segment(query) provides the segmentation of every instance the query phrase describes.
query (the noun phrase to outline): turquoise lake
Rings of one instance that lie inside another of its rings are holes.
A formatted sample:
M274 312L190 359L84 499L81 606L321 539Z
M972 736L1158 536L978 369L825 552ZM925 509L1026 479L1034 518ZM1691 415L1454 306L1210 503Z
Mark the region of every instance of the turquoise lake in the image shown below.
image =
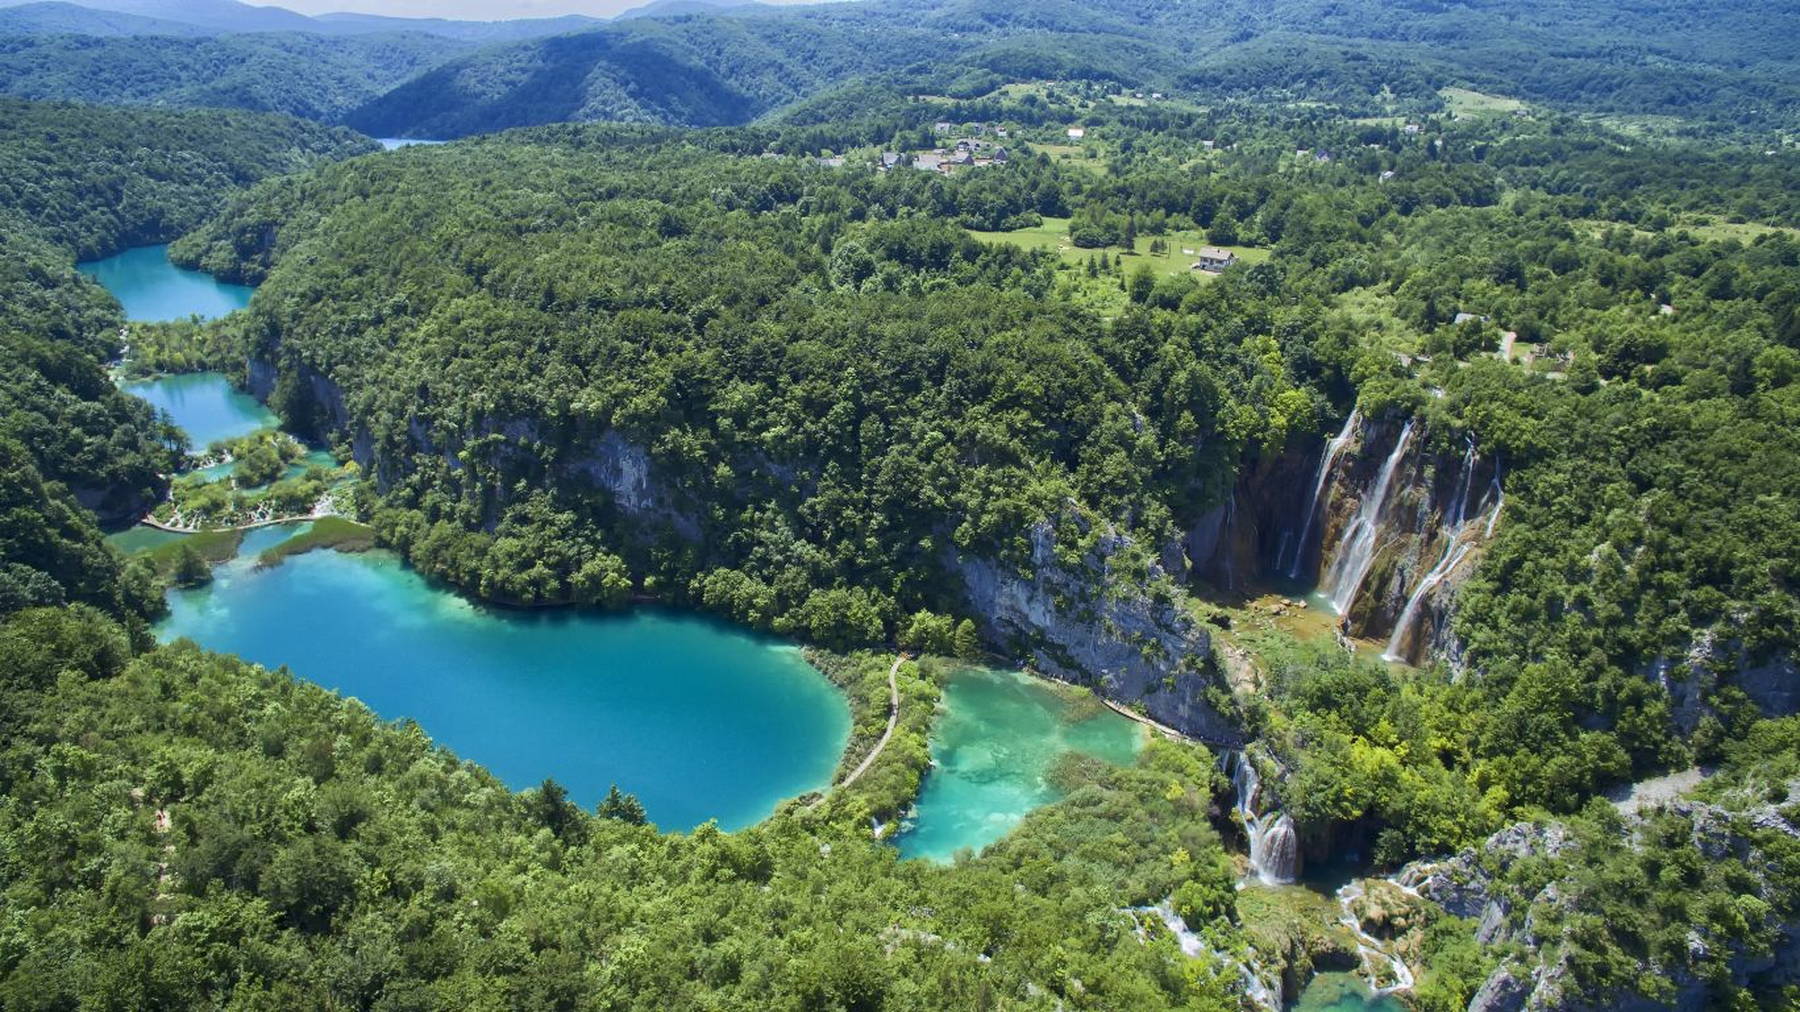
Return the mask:
M728 830L767 817L780 801L827 784L848 738L851 718L842 695L789 645L761 639L714 621L657 610L610 616L571 611L519 612L486 609L434 586L387 554L308 553L263 570L249 561L289 532L268 529L250 532L237 560L217 568L212 585L169 594L171 613L156 629L164 642L180 637L272 667L285 664L295 675L358 698L386 719L412 718L438 742L487 767L514 789L528 788L552 776L590 809L614 783L640 797L651 819L664 829L685 830L715 817Z
M183 269L173 264L167 257L167 244L131 248L107 258L77 264L78 269L92 277L116 297L123 307L127 320L135 322L165 322L186 319L194 315L209 319L225 315L248 304L254 289L249 286L221 282L202 272Z
M1346 972L1317 973L1295 1002L1288 1006L1289 1012L1404 1012L1405 1006L1400 1000L1389 995L1374 996L1361 976Z
M218 440L240 437L265 428L277 427L280 421L268 408L251 396L236 389L220 373L190 373L124 383L121 389L165 411L189 435L193 449L200 450Z
M947 862L961 849L979 850L1003 836L1032 811L1062 797L1050 778L1054 765L1067 751L1079 752L1119 764L1133 763L1144 738L1140 725L1092 703L1073 701L1055 688L1021 672L966 668L951 675L929 740L934 766L928 771L909 827L894 840L902 855Z

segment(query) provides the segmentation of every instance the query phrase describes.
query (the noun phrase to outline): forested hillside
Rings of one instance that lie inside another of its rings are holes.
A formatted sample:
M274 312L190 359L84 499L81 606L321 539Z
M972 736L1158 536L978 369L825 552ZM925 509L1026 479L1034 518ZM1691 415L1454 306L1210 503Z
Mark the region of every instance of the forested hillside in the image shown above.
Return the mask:
M1126 0L1086 5L874 1L785 9L756 6L662 12L590 28L577 20L483 24L344 16L274 19L264 7L193 19L225 34L196 38L176 24L160 37L156 28L54 11L1 14L0 47L0 90L25 97L252 108L347 123L378 136L447 137L557 121L619 121L702 126L746 123L804 99L860 83L877 82L890 102L912 95L980 96L1010 81L1076 79L1165 91L1191 103L1250 97L1277 102L1330 101L1363 113L1438 110L1446 87L1472 88L1563 109L1764 132L1791 126L1800 98L1800 67L1785 40L1800 32L1800 15L1779 5L1750 20L1714 4L1585 5L1550 0L1400 7L1375 3L1155 4Z
M881 80L896 94L980 95L1009 80L1099 79L1141 89L1161 88L1198 101L1251 96L1283 101L1328 99L1369 111L1393 100L1435 108L1440 87L1460 85L1572 109L1789 126L1800 89L1800 63L1777 39L1800 32L1800 14L1776 9L1755 25L1722 9L1675 3L1619 8L1552 2L1397 7L1375 3L1149 4L1128 0L1086 5L985 3L980 0L935 0L926 4L876 2L781 11L730 12L615 25L574 36L494 49L457 60L367 105L348 120L373 133L441 137L556 120L619 120L691 125L739 123L861 76Z
M104 37L64 35L0 37L0 92L23 98L116 104L221 107L287 114L336 123L351 110L450 57L468 50L468 44L432 35L406 34L336 37L294 33L267 33L198 38L158 36Z
M963 0L658 17L474 54L372 102L351 119L377 133L470 133L538 119L592 118L383 153L345 129L263 114L0 101L0 898L0 1005L26 1007L1273 1009L1330 969L1396 985L1418 1009L1792 1007L1800 997L1800 596L1800 156L1765 132L1792 117L1791 10L1734 22L1705 7L1257 5L1031 5ZM71 266L78 257L169 239L177 262L260 286L246 312L132 334L139 367L217 367L343 461L357 534L475 601L507 608L677 606L781 635L845 692L854 730L832 783L739 832L660 833L624 793L583 812L553 779L518 792L428 737L303 680L148 635L165 589L156 567L110 548L97 523L142 515L177 467L182 435L111 384L119 308ZM1118 708L1174 726L1125 767L1066 755L1048 774L1057 796L986 850L945 864L903 859L884 835L920 796L949 662L983 655L1085 685ZM1360 568L1329 616L1300 597L1360 550ZM1232 94L1201 106L1132 95L1136 85ZM213 45L324 46L317 37L228 36ZM1401 650L1395 624L1418 609L1424 634Z

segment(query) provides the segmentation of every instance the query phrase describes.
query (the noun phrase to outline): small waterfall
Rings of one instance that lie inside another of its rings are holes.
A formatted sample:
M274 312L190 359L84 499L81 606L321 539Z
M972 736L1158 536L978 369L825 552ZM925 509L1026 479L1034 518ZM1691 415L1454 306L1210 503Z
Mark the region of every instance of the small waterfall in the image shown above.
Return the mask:
M1273 885L1291 883L1296 877L1299 859L1297 834L1292 819L1276 807L1262 813L1258 811L1261 794L1260 776L1250 758L1242 752L1228 753L1235 795L1235 806L1248 838L1250 871L1262 884Z
M1237 589L1235 574L1235 543L1233 538L1236 522L1236 506L1237 492L1234 487L1228 497L1225 516L1221 526L1221 542L1224 548L1223 559L1225 583L1225 590L1232 591Z
M1484 539L1491 539L1504 502L1504 495L1501 480L1501 467L1497 460L1495 472L1491 485L1494 501L1484 532Z
M1374 487L1362 500L1346 531L1332 566L1329 595L1334 610L1341 616L1348 612L1373 561L1380 528L1380 517L1385 507L1395 474L1409 446L1414 429L1414 420L1409 419L1384 463Z
M1474 543L1464 538L1469 519L1466 515L1475 460L1475 450L1471 439L1462 462L1463 478L1459 491L1446 515L1450 532L1442 553L1433 567L1413 590L1396 622L1382 656L1388 662L1402 662L1408 660L1404 649L1410 630L1427 595L1447 578L1474 548ZM1498 467L1491 486L1496 498L1482 536L1482 541L1491 537L1503 497L1500 491Z
M1368 968L1367 982L1375 996L1383 996L1414 987L1414 976L1404 960L1384 950L1380 941L1367 933L1353 910L1353 903L1364 895L1364 889L1358 882L1352 881L1338 890L1337 895L1342 912L1340 922L1355 935L1359 954ZM1389 965L1394 983L1381 987L1375 967L1384 961Z
M1191 930L1177 913L1171 897L1152 907L1132 908L1132 912L1153 914L1158 917L1175 938L1182 953L1191 959L1207 955L1216 962L1237 967L1240 972L1245 995L1258 1009L1274 1012L1281 1007L1281 1002L1255 971L1254 966L1210 945L1204 938Z
M1338 434L1327 443L1321 458L1314 486L1306 509L1304 522L1299 538L1294 544L1294 555L1287 574L1290 579L1298 579L1319 508L1320 500L1335 461L1353 434L1360 419L1359 409L1353 409Z
M1382 657L1388 661L1406 661L1403 649L1408 632L1426 595L1445 579L1466 557L1474 545L1465 541L1459 542L1455 531L1438 562L1413 591L1395 624Z

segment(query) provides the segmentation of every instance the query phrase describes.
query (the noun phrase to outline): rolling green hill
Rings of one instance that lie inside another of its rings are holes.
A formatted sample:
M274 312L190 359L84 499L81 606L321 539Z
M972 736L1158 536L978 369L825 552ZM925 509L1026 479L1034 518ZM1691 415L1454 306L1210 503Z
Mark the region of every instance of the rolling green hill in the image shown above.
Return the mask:
M624 120L690 125L744 122L793 101L864 77L889 81L897 91L978 93L1006 81L1081 77L1170 90L1201 101L1243 97L1369 104L1377 95L1432 102L1441 87L1460 85L1583 111L1671 115L1755 124L1789 122L1800 94L1800 61L1775 39L1800 32L1800 14L1775 11L1776 33L1724 15L1723 7L1661 3L1602 9L1559 2L1381 5L1368 0L1340 3L1294 0L1273 4L1147 4L1141 0L1015 5L986 0L934 0L923 5L886 2L696 15L610 25L587 33L487 49L451 62L359 108L347 121L375 133L445 136L555 120Z
M102 38L83 35L0 38L0 92L24 98L73 100L104 104L148 104L185 107L215 106L284 113L329 122L396 85L468 48L465 44L424 34L359 36L342 38L290 33L272 33L193 39L157 36Z

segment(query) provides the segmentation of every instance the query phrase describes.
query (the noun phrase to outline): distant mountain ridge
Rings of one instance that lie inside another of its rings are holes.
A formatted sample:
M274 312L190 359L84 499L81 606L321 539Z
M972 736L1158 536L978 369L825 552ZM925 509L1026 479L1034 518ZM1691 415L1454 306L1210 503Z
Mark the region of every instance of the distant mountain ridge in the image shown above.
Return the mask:
M1321 101L1375 110L1378 96L1435 103L1440 88L1459 86L1580 112L1677 117L1788 130L1800 124L1800 48L1800 6L1785 0L1764 17L1742 19L1725 0L1606 0L1466 0L1393 5L1381 0L915 0L869 0L790 7L697 0L659 0L607 22L581 18L472 22L338 14L315 17L227 0L88 0L98 6L0 1L0 91L29 97L269 109L345 123L377 136L446 137L561 121L616 121L688 126L741 124L853 86L876 85L893 100L919 93L975 97L1014 80L1083 79L1163 91L1194 100Z
M71 34L101 36L144 35L196 36L272 32L299 32L337 36L416 32L473 43L503 42L576 31L606 23L602 19L578 15L487 21L396 17L348 12L309 16L277 6L259 6L231 0L84 0L80 4L56 0L0 0L0 34Z

